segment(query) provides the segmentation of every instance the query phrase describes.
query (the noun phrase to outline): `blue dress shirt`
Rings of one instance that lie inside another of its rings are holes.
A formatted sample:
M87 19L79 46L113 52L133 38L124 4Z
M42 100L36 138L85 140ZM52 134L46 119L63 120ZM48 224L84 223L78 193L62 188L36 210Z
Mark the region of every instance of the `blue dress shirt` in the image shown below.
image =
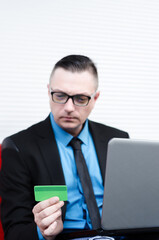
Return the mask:
M52 113L50 113L50 117L51 123L55 136L61 160L62 166L64 173L65 180L67 187L68 198L64 223L64 229L83 229L85 228L92 229L92 227L86 203L85 202L82 187L78 176L72 147L68 145L73 136L68 133L58 126L54 120ZM100 214L102 213L103 195L104 190L103 183L96 152L92 137L89 131L88 124L88 120L86 120L84 127L78 136L78 137L82 142L81 148L85 159L92 182L93 188ZM39 240L43 239L40 233L39 228L38 230Z

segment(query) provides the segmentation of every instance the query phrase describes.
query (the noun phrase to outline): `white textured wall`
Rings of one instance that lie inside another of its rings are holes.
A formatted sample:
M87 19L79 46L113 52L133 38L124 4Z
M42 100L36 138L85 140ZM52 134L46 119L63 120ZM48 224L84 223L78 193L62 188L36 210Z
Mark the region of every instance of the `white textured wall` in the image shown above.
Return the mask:
M82 0L78 1L70 0L60 0L56 1L50 0L30 0L26 1L22 0L0 0L0 142L5 137L31 125L32 124L45 118L49 112L49 108L47 92L47 82L54 63L64 56L70 54L82 54L87 55L93 59L97 65L99 71L101 95L96 107L90 117L94 120L123 129L129 132L132 138L136 138L159 139L159 28L159 0Z

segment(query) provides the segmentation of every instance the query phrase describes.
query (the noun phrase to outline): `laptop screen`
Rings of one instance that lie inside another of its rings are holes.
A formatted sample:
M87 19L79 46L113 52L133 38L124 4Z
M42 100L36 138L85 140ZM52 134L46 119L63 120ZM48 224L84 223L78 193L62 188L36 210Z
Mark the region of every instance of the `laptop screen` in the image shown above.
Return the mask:
M159 142L152 141L125 139L114 139L109 142L108 146L106 172L104 190L104 198L102 216L102 228L107 231L122 230L138 230L148 228L154 228L159 227Z

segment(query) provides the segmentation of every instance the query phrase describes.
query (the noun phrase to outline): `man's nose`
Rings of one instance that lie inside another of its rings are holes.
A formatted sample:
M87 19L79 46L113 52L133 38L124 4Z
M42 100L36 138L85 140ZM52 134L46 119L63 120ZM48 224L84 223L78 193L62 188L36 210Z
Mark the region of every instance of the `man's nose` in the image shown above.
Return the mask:
M74 111L75 107L75 106L72 99L70 97L67 102L66 102L64 107L65 111L69 112Z

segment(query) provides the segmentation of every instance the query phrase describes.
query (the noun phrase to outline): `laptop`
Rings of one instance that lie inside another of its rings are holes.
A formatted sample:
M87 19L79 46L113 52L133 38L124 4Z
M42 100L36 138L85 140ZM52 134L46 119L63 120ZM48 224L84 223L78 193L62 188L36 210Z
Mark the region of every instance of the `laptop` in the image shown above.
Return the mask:
M114 234L119 233L125 233L153 231L159 231L159 142L155 141L124 139L115 138L109 141L108 147L105 179L104 192L104 196L101 225L102 223L102 229L108 233Z

